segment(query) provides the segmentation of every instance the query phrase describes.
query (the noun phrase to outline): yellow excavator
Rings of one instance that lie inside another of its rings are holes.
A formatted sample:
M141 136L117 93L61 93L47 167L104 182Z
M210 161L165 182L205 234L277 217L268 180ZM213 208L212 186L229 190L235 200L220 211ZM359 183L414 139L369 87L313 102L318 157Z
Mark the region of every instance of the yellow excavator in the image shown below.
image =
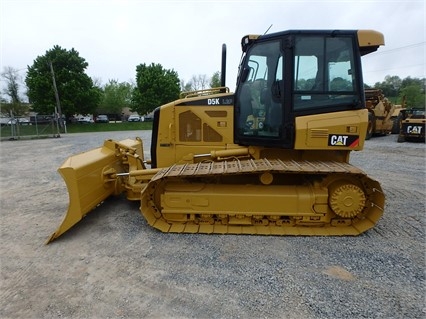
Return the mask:
M150 160L145 159L141 140L137 138L118 141L106 140L103 146L68 158L58 170L67 185L70 200L69 209L62 223L47 241L50 242L68 230L110 196L125 193L127 199L141 202L140 209L149 224L163 232L184 233L321 236L346 235L358 235L373 227L383 214L385 197L379 183L349 163L350 151L362 149L367 132L368 114L365 103L361 63L361 56L376 51L384 42L383 34L370 30L291 30L265 35L247 35L242 38L242 56L239 68L235 93L231 93L225 85L226 45L222 50L221 87L185 93L177 100L157 108L154 112Z

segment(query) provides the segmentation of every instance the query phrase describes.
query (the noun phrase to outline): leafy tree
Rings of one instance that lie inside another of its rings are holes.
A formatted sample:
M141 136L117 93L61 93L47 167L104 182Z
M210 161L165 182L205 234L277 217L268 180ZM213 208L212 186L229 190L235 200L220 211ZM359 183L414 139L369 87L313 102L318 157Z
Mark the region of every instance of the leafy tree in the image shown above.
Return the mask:
M19 102L8 102L3 97L0 101L0 105L1 105L0 109L0 113L7 116L13 115L14 116L22 116L28 113L29 108L28 104L23 103Z
M377 89L381 89L386 97L390 100L395 103L400 103L405 95L407 107L420 107L425 106L425 83L426 79L424 77L423 79L407 77L401 80L398 76L394 76L386 75L384 82L377 82L373 87Z
M398 96L398 94L402 84L402 81L400 77L387 75L384 80L383 82L378 82L373 86L377 89L381 89L384 95L389 97L393 97Z
M152 63L151 65L141 64L136 67L136 86L133 91L132 98L132 105L131 112L137 112L142 115L151 112L157 107L177 99L180 93L180 83L177 72L173 70L167 70L163 68L161 64L156 64Z
M218 71L214 73L210 80L210 86L211 88L220 87L221 85L221 73Z
M8 66L9 67L4 67L1 77L5 81L6 87L2 93L10 98L7 100L2 97L1 106L1 113L9 115L12 113L15 116L20 116L25 114L28 110L28 106L22 103L22 99L20 95L20 86L21 78L18 71L12 67Z
M80 57L78 52L75 49L67 50L56 45L50 50L46 51L45 55L37 57L34 61L32 66L28 66L28 72L25 80L28 88L28 97L33 106L33 110L39 113L49 114L53 113L56 105L55 95L52 78L51 65L54 71L54 76L59 96L62 112L68 118L75 114L90 114L95 111L100 101L101 96L101 92L99 88L95 87L92 80L85 72L88 65L84 58Z
M412 86L412 85L416 86L420 89L422 93L425 93L425 89L426 79L423 78L423 79L407 77L408 78L404 78L401 83L401 89L402 89L408 86Z
M100 105L99 111L102 113L115 114L120 114L123 108L132 106L131 102L132 96L132 92L133 88L131 84L124 82L118 83L118 80L109 80L109 82L104 86L103 91L102 99Z
M407 107L412 108L410 107L419 108L424 108L426 103L425 100L425 96L424 85L422 86L418 84L414 83L407 86L404 86L401 90L400 95L401 99L404 95L406 99L406 103Z

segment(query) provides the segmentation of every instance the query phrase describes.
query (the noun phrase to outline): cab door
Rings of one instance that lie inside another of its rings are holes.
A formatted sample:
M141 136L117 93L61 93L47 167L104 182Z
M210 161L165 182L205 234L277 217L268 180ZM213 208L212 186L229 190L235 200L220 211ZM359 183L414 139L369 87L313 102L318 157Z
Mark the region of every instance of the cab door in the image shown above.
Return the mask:
M285 127L284 92L284 79L285 59L282 47L282 39L276 38L257 42L250 47L247 52L243 63L236 94L235 117L234 128L235 126L235 139L236 143L244 145L277 146L283 147L288 144L288 138Z

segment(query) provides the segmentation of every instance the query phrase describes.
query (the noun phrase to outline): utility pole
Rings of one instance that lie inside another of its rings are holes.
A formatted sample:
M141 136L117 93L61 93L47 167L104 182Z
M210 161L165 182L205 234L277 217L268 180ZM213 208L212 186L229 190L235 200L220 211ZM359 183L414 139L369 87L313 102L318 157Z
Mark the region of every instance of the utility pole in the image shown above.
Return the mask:
M62 129L63 125L62 116L61 106L60 103L59 96L56 84L55 75L52 63L53 62L49 61L50 68L52 75L53 86L54 90L57 107L58 113L59 113L59 117L58 122L59 120L59 125ZM59 130L58 132L58 138L59 136Z

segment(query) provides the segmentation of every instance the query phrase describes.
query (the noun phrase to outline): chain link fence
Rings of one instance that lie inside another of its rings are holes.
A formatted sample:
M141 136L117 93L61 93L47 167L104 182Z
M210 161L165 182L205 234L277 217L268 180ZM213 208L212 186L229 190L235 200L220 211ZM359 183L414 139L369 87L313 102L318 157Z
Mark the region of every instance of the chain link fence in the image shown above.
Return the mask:
M35 115L37 116L23 117L4 117L0 118L0 125L1 123L0 133L1 139L11 139L9 140L31 137L37 138L50 137L60 137L60 133L66 133L65 121L60 122L58 117L53 115Z

